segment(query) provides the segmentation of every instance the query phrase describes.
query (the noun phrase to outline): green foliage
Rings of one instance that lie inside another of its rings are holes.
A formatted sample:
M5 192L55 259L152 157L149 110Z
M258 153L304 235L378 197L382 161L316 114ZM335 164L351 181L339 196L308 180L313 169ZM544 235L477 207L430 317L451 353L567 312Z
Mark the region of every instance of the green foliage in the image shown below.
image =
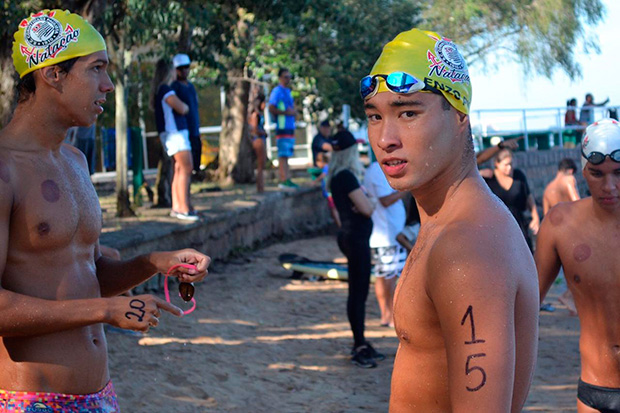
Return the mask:
M2 23L0 26L0 37L4 43L6 40L12 44L14 34L21 20L28 16L30 12L35 11L39 6L39 1L25 1L5 0L0 6L0 20Z
M502 1L480 0L433 0L428 2L429 7L425 9L424 17L429 27L443 35L451 38L459 44L468 61L483 60L492 53L500 51L504 56L518 60L528 72L532 71L550 77L555 69L563 70L572 78L580 76L580 66L574 59L576 46L580 43L587 49L598 51L595 40L587 30L589 26L597 24L605 13L601 0L522 0Z
M327 108L338 113L342 104L359 102L358 87L359 79L368 73L382 46L399 32L413 27L418 23L419 7L408 0L350 0L330 1L326 0L304 1L239 1L219 1L202 8L203 16L216 16L215 27L203 24L200 28L211 27L195 31L192 41L197 57L216 71L218 83L226 86L231 69L236 69L245 76L268 81L274 86L277 82L277 71L279 67L287 67L294 75L294 95L300 107L303 101L312 114ZM353 105L354 115L361 116L361 105ZM218 36L212 36L214 30L218 32ZM198 21L191 24L198 26Z
M277 68L286 65L294 75L294 89L299 106L302 102L314 113L326 109L338 112L343 103L351 104L354 116L362 117L358 94L358 82L371 68L383 45L401 31L416 27L434 30L456 41L469 62L484 62L489 56L498 54L520 61L527 71L534 71L549 76L559 68L572 77L580 76L580 67L573 57L577 45L597 51L595 39L587 27L599 22L604 12L601 0L265 0L190 0L168 1L163 0L75 1L7 0L0 6L2 50L7 57L15 27L30 12L46 7L67 8L76 12L89 12L94 25L115 45L123 44L140 64L184 50L201 65L191 75L194 82L228 86L232 72L247 78L266 80L275 85ZM117 60L116 50L110 49L110 55ZM135 74L131 74L130 83L134 83Z

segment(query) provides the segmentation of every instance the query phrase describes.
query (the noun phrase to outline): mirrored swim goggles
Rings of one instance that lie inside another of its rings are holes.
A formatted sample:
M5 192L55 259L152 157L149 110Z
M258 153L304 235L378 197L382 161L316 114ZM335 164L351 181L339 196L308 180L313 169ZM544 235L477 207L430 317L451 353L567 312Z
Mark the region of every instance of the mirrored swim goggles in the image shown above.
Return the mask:
M379 82L378 78L384 79L387 88L394 93L405 94L411 94L423 90L427 90L436 93L440 93L437 89L427 86L425 82L418 79L414 76L405 72L398 71L387 74L378 74L365 76L360 82L360 93L363 99L367 99L375 95L379 88Z
M620 149L615 150L608 154L604 154L597 151L593 151L586 155L582 148L581 152L583 157L589 162L594 165L598 165L602 164L605 160L608 155L612 161L620 163Z

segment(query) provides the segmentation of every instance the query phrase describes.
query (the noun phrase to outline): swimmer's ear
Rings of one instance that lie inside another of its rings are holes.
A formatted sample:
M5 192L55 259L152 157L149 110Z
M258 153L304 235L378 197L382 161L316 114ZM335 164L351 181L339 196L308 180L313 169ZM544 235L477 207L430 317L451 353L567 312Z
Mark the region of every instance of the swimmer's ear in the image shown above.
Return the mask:
M40 80L50 86L60 91L62 89L61 84L67 73L59 66L53 65L38 70Z
M458 127L460 132L463 133L468 130L470 124L469 115L463 113L455 109L453 110L456 114Z

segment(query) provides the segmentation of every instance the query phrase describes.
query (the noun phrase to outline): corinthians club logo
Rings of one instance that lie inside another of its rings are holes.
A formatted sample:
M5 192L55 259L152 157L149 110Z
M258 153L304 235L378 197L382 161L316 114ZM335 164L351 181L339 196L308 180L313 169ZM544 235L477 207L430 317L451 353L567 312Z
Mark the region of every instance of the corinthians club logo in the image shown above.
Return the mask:
M444 38L440 39L430 35L432 39L436 40L435 49L435 55L431 50L427 50L427 58L430 64L428 75L430 77L434 76L449 80L453 83L470 83L470 78L467 71L467 64L453 42Z
M435 50L440 59L445 63L451 68L455 70L463 70L466 66L465 62L454 43L441 39L435 46Z
M81 31L79 28L75 29L68 23L64 29L61 22L54 18L55 11L45 15L43 12L33 15L30 21L24 19L20 24L20 28L24 28L24 39L27 45L20 44L20 53L24 56L29 68L40 64L50 59L56 58L58 54L66 50L69 46L71 42L77 42Z
M32 19L25 28L25 41L32 47L37 47L42 48L54 43L59 39L62 31L62 26L59 21L46 15L43 15Z

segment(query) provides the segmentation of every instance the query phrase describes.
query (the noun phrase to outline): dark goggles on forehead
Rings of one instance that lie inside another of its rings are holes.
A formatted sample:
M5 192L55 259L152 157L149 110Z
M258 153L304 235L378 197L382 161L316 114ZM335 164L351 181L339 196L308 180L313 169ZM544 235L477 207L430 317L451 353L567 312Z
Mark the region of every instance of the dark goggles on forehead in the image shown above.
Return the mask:
M363 99L369 98L375 95L379 88L379 78L384 79L387 88L394 93L407 94L411 94L425 89L425 83L414 76L405 72L393 72L389 74L381 74L369 75L363 78L360 82L360 93Z
M587 155L584 153L582 148L581 154L589 162L594 165L598 165L602 164L605 160L608 155L614 162L620 163L620 149L612 151L610 154L604 154L600 152L594 151L591 152Z

